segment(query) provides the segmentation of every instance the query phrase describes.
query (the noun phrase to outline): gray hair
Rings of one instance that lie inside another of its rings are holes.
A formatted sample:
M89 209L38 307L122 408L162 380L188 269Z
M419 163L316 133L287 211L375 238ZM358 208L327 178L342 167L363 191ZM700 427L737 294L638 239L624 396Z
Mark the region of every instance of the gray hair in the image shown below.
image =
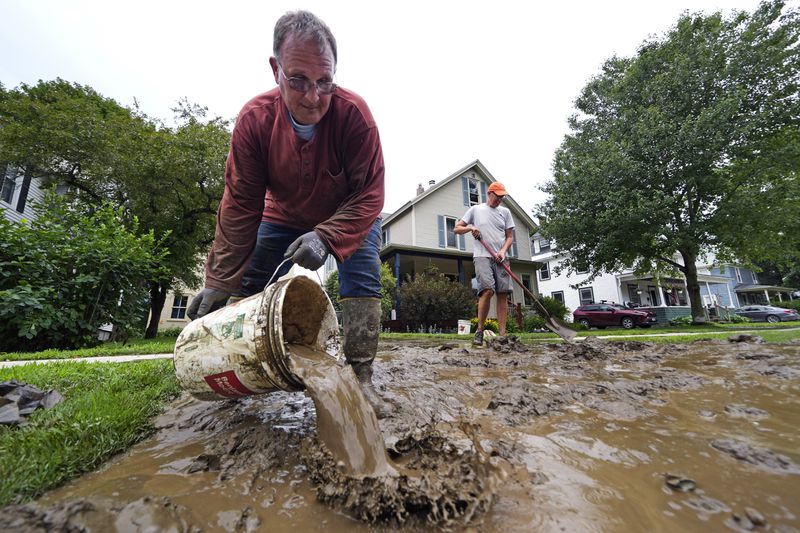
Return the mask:
M320 19L310 12L299 10L300 11L288 12L277 21L274 29L273 54L280 62L280 51L285 41L290 35L304 41L315 41L322 49L327 44L332 52L335 66L337 62L337 48L336 41L329 27Z

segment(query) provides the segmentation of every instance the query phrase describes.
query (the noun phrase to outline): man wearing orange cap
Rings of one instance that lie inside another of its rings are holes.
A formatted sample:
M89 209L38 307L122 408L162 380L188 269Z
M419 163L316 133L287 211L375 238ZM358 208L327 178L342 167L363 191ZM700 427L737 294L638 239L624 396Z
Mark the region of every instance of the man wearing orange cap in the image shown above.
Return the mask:
M476 243L473 247L473 257L479 294L478 309L478 326L473 342L476 346L482 345L485 321L489 311L492 295L496 295L497 318L500 336L506 335L507 310L507 294L512 291L510 276L499 263L506 261L506 253L513 243L513 233L514 223L509 209L500 205L507 194L505 187L499 182L494 182L488 188L488 198L486 203L472 206L457 223L454 231L458 234L472 233L473 237L482 239L497 256L496 262L486 249Z

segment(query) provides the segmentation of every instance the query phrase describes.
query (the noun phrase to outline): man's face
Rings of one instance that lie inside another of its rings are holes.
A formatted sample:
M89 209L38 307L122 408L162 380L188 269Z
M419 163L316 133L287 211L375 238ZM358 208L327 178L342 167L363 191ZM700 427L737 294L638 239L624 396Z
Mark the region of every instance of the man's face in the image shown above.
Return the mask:
M319 82L332 82L335 71L335 65L332 52L327 45L321 51L319 45L312 41L300 41L290 35L283 44L280 54L281 58L280 65L275 57L269 58L275 79L279 86L282 97L293 117L299 124L308 125L317 124L323 117L329 109L332 95L320 95L315 84ZM302 93L290 87L287 78L304 78L311 82L309 91Z
M488 195L488 200L487 202L490 207L495 208L499 206L502 202L503 198L502 196L499 196L493 192L489 192Z

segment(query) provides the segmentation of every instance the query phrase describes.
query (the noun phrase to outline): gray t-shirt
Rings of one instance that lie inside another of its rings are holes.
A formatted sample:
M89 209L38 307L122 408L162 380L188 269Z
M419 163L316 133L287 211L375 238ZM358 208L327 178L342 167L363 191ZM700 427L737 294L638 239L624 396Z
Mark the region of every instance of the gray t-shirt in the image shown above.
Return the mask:
M475 225L480 231L484 241L496 254L499 250L505 241L505 230L515 227L511 213L509 209L503 206L493 208L484 203L470 207L462 218L465 223ZM491 257L487 250L478 243L474 243L473 248L473 257Z

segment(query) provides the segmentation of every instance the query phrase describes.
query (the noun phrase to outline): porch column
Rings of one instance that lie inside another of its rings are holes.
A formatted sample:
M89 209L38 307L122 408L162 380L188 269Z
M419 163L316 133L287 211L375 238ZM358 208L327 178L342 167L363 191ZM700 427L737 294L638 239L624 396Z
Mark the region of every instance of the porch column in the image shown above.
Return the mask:
M691 308L691 304L688 291L688 286L685 276L684 279L684 286L683 293L685 297L686 301L690 308ZM678 302L680 306L680 295L678 298L679 301Z
M729 298L729 302L731 307L738 307L738 299L737 302L734 302L733 297L730 290L730 283L726 283L725 285Z
M764 293L765 293L766 298L767 302L767 305L771 304L768 292L769 291L765 289Z
M400 256L399 252L395 254L394 269L394 273L396 280L395 303L395 308L399 314L400 302L400 283L401 279L400 274Z
M667 307L662 288L660 284L660 281L656 281L656 287L659 299L660 302L658 306L661 307Z
M782 302L783 301L782 298L780 290L779 292L778 290L777 294L779 302Z
M463 260L462 258L458 258L457 262L458 276L459 282L463 285L465 282L464 276L465 276L463 264Z

